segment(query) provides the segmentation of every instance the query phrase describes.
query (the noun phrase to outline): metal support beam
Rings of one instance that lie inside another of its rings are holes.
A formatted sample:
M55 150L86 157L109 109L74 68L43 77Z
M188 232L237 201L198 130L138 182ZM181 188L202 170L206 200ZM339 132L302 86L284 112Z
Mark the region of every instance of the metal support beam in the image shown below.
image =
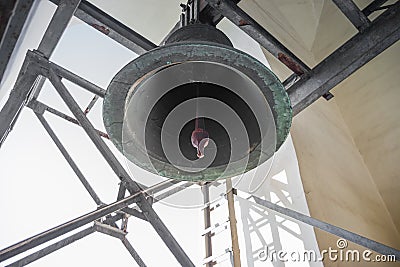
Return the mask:
M146 221L147 221L147 219L145 215L141 212L136 209L127 207L120 210L130 215Z
M384 255L395 255L397 261L400 261L400 251L357 234L338 227L325 222L321 221L287 208L278 205L266 200L260 198L255 196L251 196L257 204L265 207L279 213L302 222L315 227L322 230L340 237L352 242L370 249Z
M334 87L383 51L399 40L400 36L400 1L391 7L371 23L371 26L364 31L359 33L352 38L330 55L313 69L310 77L301 80L297 82L288 89L289 96L292 104L294 116L296 115Z
M42 54L43 54L48 60L56 47L60 39L79 4L81 0L61 0L49 24L39 45L37 50Z
M89 137L117 175L120 178L124 185L131 194L134 194L141 191L141 189L137 183L132 180L127 172L123 167L107 145L104 142L97 134L93 126L84 114L74 99L55 72L50 68L48 77L63 100L79 122L82 127L86 132ZM146 199L144 193L139 193L137 204L150 223L173 254L180 263L184 266L195 266L169 231L165 225L158 216Z
M12 129L23 107L27 102L29 96L33 89L36 80L38 76L37 70L33 68L31 63L27 57L23 64L14 87L11 92L7 101L0 112L0 147L4 142L9 133Z
M0 82L1 82L11 56L13 52L26 21L31 10L33 5L34 0L17 0L11 13L9 19L8 17L8 22L3 20L8 15L3 13L7 11L7 9L0 10L0 24L0 28L4 28L4 32L2 35L0 34L1 39L0 42ZM4 5L0 5L0 8L4 8ZM14 1L8 1L7 5L8 4ZM0 33L2 32L0 29Z
M153 197L154 198L153 203L155 203L164 199L185 189L195 184L192 182L187 182L183 184L175 187L165 192Z
M32 64L29 58L26 57L15 84L6 103L0 113L0 146L5 140L8 134L12 129L21 111L23 106L27 103L28 97L33 90L36 97L41 89L42 82L33 87L39 73L33 70ZM50 57L76 9L80 1L78 0L61 0L59 5L49 24L39 45L38 52L46 58Z
M121 240L123 244L127 249L136 262L140 267L146 267L146 265L136 251L130 243L126 238L125 238Z
M60 225L24 240L8 247L4 249L0 250L0 262L19 254L27 250L42 244L60 236L78 228L103 217L111 213L119 210L131 204L133 204L142 193L143 192L139 192L119 201L113 203L99 208L93 211Z
M114 237L120 239L120 240L125 239L125 237L127 233L115 227L95 221L94 224L94 229L98 232Z
M348 19L360 32L365 30L371 23L371 22L367 17L357 6L352 0L332 0L335 4Z
M6 266L8 267L18 267L27 265L43 257L64 247L95 232L94 228L92 226L81 231L66 238L48 246L23 258L9 265Z
M75 13L76 17L86 23L90 26L101 32L115 41L129 49L135 53L139 55L149 50L156 48L157 46L146 38L139 34L101 10L89 2L87 1L81 1L79 6ZM61 0L51 0L54 4L59 4Z
M27 105L27 107L31 108L32 110L36 112L41 112L39 111L44 110L65 120L72 123L77 125L80 126L79 122L74 118L59 111L51 107L50 107L43 103L39 101L32 99ZM96 131L99 135L100 136L104 138L109 139L109 138L108 134L96 129Z
M100 97L104 98L106 91L102 88L85 79L70 71L50 61L41 55L34 51L28 51L27 56L32 63L38 65L39 73L44 76L48 76L48 72L50 68L58 75L81 87L86 90Z
M389 0L374 0L367 6L362 10L363 14L368 17L370 15L379 8L385 3Z
M44 110L41 111L43 112L36 113L38 112L34 112L43 126L58 148L65 159L78 177L81 182L87 191L98 206L105 204L100 200L100 199L85 177L71 157L57 136L43 116Z
M250 16L234 3L229 0L206 0L209 4L211 6L220 12L220 13L245 32L262 46L291 70L299 76L306 74L310 71L310 68L281 43L267 31Z

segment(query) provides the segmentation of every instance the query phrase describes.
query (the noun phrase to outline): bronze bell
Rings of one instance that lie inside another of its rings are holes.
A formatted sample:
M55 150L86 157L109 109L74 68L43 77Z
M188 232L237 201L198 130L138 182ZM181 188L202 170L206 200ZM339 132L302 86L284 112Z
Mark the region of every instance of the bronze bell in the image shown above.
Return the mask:
M290 101L283 86L275 75L263 64L249 55L235 48L224 33L212 26L197 23L185 26L177 30L166 40L166 44L141 55L129 63L116 74L108 87L103 106L103 116L106 129L113 143L131 162L148 171L169 178L192 181L207 181L236 176L254 168L266 161L283 143L289 132L292 116Z

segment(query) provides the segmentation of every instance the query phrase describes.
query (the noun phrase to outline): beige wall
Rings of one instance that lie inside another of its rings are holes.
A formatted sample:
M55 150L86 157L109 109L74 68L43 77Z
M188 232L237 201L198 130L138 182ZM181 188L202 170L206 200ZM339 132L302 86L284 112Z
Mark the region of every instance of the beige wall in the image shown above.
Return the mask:
M400 249L400 209L398 205L400 201L400 163L400 114L398 106L400 102L400 67L398 63L400 52L400 44L397 43L336 87L332 92L336 97L328 102L322 99L309 107L294 118L291 132L297 155L301 174L311 215L320 219ZM274 36L312 68L357 32L353 25L348 21L331 0L305 0L301 1L281 0L243 0L240 5ZM265 52L272 69L282 81L289 76L291 72L267 52ZM316 230L320 249L335 245L336 237ZM355 1L360 8L366 7L370 1ZM327 263L328 267L342 264Z
M400 248L400 237L395 227L388 211L384 203L357 147L334 99L328 102L321 99L295 117L291 131L298 158L301 175L311 215L316 218L368 237L391 246ZM316 231L320 249L324 249L335 246L337 238L320 231ZM340 266L328 262L324 262L328 266Z
M361 155L368 169L372 176L380 194L389 211L398 231L400 231L400 162L400 112L399 108L400 98L400 67L398 63L400 52L400 42L398 42L346 80L337 86L333 92L337 104Z

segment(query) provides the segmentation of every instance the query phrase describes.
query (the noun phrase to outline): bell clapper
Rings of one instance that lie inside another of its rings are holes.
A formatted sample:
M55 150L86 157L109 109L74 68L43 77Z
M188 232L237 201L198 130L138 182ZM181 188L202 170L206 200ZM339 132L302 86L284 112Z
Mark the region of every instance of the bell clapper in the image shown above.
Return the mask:
M205 128L204 118L199 118L198 113L198 103L196 100L196 109L195 128L191 135L191 142L193 147L197 149L197 156L199 159L204 157L204 150L207 145L208 145L209 141L209 135ZM199 97L199 91L198 86L196 90L197 92L197 97Z

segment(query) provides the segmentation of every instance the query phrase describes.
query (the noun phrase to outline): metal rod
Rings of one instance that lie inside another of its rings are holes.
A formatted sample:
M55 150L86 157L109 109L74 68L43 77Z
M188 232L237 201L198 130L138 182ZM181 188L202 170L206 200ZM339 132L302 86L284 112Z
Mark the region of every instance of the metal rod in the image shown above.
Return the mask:
M300 76L310 72L310 68L281 43L267 31L250 16L236 5L235 3L229 0L206 0L211 6L217 10L224 16L240 28L272 54L273 56L277 58L285 65L295 73Z
M0 262L19 254L27 250L42 244L53 239L87 224L103 217L107 215L131 204L135 202L142 192L138 192L135 194L131 195L126 198L108 205L101 207L93 211L60 225L55 227L36 235L10 246L4 249L0 250Z
M94 228L93 227L89 227L79 232L61 240L44 248L25 257L11 264L7 265L7 267L18 267L27 265L45 256L62 248L95 232Z
M226 181L226 191L228 203L229 218L231 237L232 244L233 256L234 267L240 267L241 265L239 244L237 230L237 224L234 205L234 197L231 178L227 178Z
M41 123L60 151L63 156L77 176L87 191L98 206L105 204L100 200L100 199L85 177L71 157L57 136L43 116L43 113L35 113Z
M57 45L60 39L79 4L81 0L61 0L49 24L39 45L38 50L43 55L47 58L51 58L50 57Z
M193 185L195 183L191 182L188 182L182 185L179 185L167 191L156 196L153 196L154 200L153 204L164 199L185 189Z
M141 212L133 208L125 207L127 208L123 208L122 211L132 216L136 217L145 221L147 221L147 219L145 215Z
M146 265L139 255L128 240L129 239L125 238L121 240L123 244L127 249L136 262L140 267L146 267Z
M119 186L119 188L117 196L117 200L119 200L125 197L126 189L122 183L120 183Z
M87 115L93 107L99 98L99 96L97 95L95 95L90 102L87 107L84 111L84 114Z
M104 98L106 91L102 88L92 83L70 71L50 61L41 55L34 51L27 51L27 57L32 61L40 66L40 71L42 75L47 77L50 67L57 75L62 77L96 95L100 97Z
M67 121L77 125L80 126L79 122L74 118L59 111L39 101L33 99L26 105L34 111L39 112L44 109L46 111L63 119L67 120ZM96 129L97 134L104 138L109 139L109 138L108 134Z
M272 210L289 217L313 226L318 228L322 230L340 237L352 242L370 249L384 255L395 255L397 261L400 261L400 251L357 234L338 227L325 222L321 221L287 208L278 205L271 202L252 195L251 198L253 198L257 204L265 207Z
M0 28L4 28L4 32L0 41L0 82L2 81L3 77L8 65L9 61L14 50L16 48L17 42L25 24L27 23L28 16L31 10L35 10L36 7L32 8L34 1L32 0L19 0L17 1L2 1L3 3L14 4L14 7L11 13L7 24L0 25ZM2 10L2 19L4 19L6 15L6 10Z
M204 183L206 184L202 185L202 189L204 204L206 205L204 209L203 208L204 225L204 229L207 229L211 227L211 223L210 204L209 187L209 183ZM204 234L205 242L205 258L208 258L212 256L212 235L211 231L209 231ZM207 263L206 262L206 267L212 267L212 261L211 261Z
M357 6L352 0L333 0L334 3L349 20L359 31L364 31L371 23L371 22L367 17Z
M132 51L137 54L141 54L157 47L155 44L141 35L134 31L94 5L87 1L81 1L79 6L75 13L76 17L90 26L101 32L115 41L124 46ZM51 0L54 4L59 4L60 0Z
M98 232L111 236L117 238L121 240L124 239L127 233L123 231L116 227L101 223L102 222L95 221L94 224L94 229Z
M29 59L26 57L17 78L15 85L11 91L7 101L4 105L0 112L0 148L15 124L23 107L27 102L28 98L34 87L34 84L38 76L36 68L33 67Z
M110 166L121 180L124 185L131 194L134 194L141 191L141 187L131 179L129 175L109 148L97 134L93 126L84 114L78 105L54 71L50 68L49 73L49 78L56 90L67 105L89 137L109 164ZM194 266L193 262L192 262L161 220L148 202L143 194L139 194L137 204L150 223L173 254L180 263L185 266Z
M320 97L328 92L338 84L364 65L400 39L400 1L391 7L372 22L370 26L363 32L358 33L315 67L312 71L311 77L302 79L291 86L288 90L289 96L292 104L294 116L296 115L315 101Z

